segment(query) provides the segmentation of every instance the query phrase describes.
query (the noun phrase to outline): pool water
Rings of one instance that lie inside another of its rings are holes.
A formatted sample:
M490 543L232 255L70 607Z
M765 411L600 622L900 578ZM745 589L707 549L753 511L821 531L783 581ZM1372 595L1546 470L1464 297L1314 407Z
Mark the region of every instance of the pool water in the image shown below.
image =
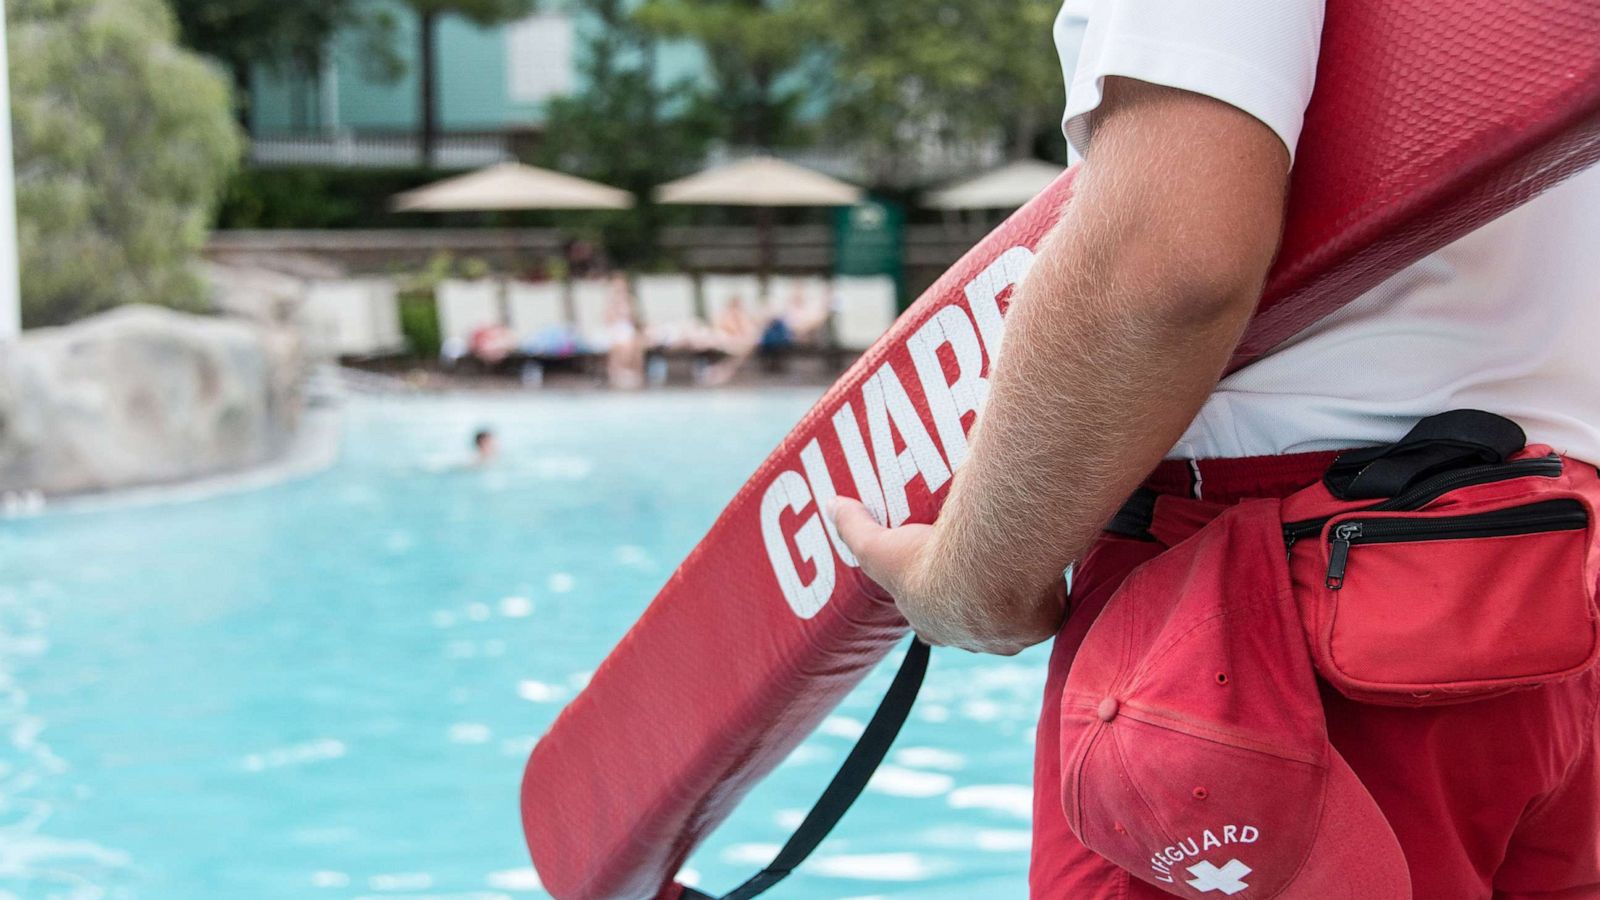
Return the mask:
M188 503L0 521L0 896L199 898L514 898L543 896L522 844L516 789L528 750L768 451L817 396L812 390L649 394L357 398L347 407L342 459L329 472L262 490ZM1040 648L1007 660L936 651L924 693L888 763L831 838L773 897L1019 897L1025 895L1031 741L1046 656ZM833 773L892 674L880 670L775 773L692 859L683 876L711 892L727 890L767 862ZM499 433L503 459L485 471L459 468L472 430L487 424Z

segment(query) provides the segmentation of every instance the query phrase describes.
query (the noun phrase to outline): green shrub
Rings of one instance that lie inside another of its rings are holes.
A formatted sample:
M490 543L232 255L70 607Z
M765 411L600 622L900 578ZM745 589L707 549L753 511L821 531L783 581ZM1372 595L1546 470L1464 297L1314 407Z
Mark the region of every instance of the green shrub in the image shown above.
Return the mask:
M439 355L442 345L442 336L439 328L436 302L433 291L408 290L401 292L399 300L399 310L401 330L411 351L419 357L434 358Z
M458 273L461 268L449 253L440 253L433 256L422 270L399 276L399 306L401 330L412 352L426 358L438 357L442 344L442 336L439 329L435 292L440 282Z
M200 57L176 47L173 17L162 0L10 0L7 5L15 149L20 266L24 324L31 326L58 324L124 303L142 302L192 309L203 304L203 292L193 264L203 244L215 204L241 150L225 79Z
M322 166L243 168L228 183L215 224L224 229L333 229L467 227L558 227L593 239L628 226L637 211L523 211L432 213L397 213L390 208L394 195L461 172L407 168L342 168ZM676 221L693 221L699 210L675 208Z
M221 228L293 228L316 229L407 227L437 225L444 219L426 214L398 214L391 211L390 202L393 195L452 174L418 168L361 169L322 167L286 167L278 168L247 168L238 172L229 183L216 222Z

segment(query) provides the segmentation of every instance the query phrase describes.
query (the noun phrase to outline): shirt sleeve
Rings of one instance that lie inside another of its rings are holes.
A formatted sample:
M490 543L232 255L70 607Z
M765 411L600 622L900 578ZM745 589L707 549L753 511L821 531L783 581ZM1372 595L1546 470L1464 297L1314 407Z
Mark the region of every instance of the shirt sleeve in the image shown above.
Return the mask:
M1314 82L1324 11L1322 0L1068 0L1055 24L1055 36L1069 88L1062 127L1074 152L1086 155L1091 138L1093 114L1102 101L1104 80L1109 76L1121 76L1210 96L1250 114L1272 129L1284 143L1292 161Z

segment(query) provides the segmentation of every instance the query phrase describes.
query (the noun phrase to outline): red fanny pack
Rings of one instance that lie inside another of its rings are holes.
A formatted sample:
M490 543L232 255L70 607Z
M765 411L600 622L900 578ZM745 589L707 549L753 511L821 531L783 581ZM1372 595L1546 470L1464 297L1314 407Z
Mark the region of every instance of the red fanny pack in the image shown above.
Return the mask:
M1281 511L1293 592L1319 673L1344 695L1359 701L1398 706L1421 706L1473 700L1561 680L1585 672L1600 658L1600 613L1597 609L1596 503L1600 498L1600 478L1592 465L1559 456L1547 445L1522 446L1521 429L1503 418L1474 411L1458 411L1427 419L1402 443L1342 455L1320 482L1282 500Z

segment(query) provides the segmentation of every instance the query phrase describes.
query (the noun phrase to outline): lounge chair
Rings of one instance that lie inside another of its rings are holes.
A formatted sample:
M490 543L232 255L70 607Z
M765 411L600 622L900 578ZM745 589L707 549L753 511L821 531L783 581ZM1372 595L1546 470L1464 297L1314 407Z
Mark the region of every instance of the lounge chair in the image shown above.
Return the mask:
M695 285L690 276L678 275L639 276L635 283L638 309L646 331L648 346L647 374L651 383L658 384L667 380L672 362L687 359L697 380L707 364L722 356L722 352L712 347L709 327L697 312Z
M601 279L586 279L571 282L572 323L575 328L580 346L588 353L604 354L612 342L607 315L613 292L611 282Z
M380 278L313 280L308 284L302 311L313 351L342 359L373 359L404 353L406 343L400 327L396 286L391 280Z
M640 316L645 326L651 333L652 346L672 347L683 343L678 339L697 328L705 328L704 322L697 313L694 282L688 276L676 275L639 276L635 285Z
M588 355L580 344L578 334L567 315L564 285L558 282L529 282L510 279L506 285L507 322L519 348L518 358L522 364L519 376L526 385L542 383L545 370L548 366L565 364L582 366Z
M760 277L753 275L705 275L701 281L704 306L703 310L705 322L715 323L723 310L736 297L741 300L747 313L758 318L762 312L762 293Z
M519 341L526 340L547 329L568 326L562 285L558 282L529 282L511 279L506 285L507 324Z
M505 324L502 308L502 283L492 280L450 280L439 282L435 295L442 345L441 355L449 362L454 363L468 354L473 335L481 328Z
M833 336L836 346L843 351L858 353L868 348L891 327L898 315L895 285L893 280L887 276L840 276L834 280Z

